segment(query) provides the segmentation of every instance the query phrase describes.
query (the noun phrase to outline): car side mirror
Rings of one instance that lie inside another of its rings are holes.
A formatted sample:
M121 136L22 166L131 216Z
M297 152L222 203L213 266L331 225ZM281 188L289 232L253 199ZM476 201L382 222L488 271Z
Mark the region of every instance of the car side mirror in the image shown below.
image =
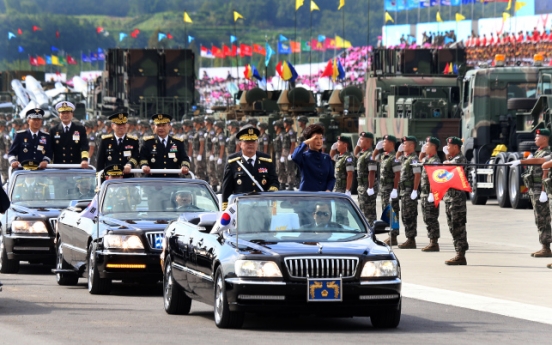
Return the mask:
M389 227L389 225L387 222L380 220L376 220L373 225L373 228L374 234L380 234L387 233L391 230L387 227Z

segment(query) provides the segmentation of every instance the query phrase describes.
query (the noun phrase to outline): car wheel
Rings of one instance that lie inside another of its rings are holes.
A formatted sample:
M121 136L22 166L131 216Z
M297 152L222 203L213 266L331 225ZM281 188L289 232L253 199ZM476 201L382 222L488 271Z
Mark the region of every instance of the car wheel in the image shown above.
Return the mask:
M241 328L245 316L243 312L233 312L229 310L229 308L225 289L225 285L221 268L219 267L216 272L215 279L214 306L214 317L215 323L218 328Z
M4 237L0 236L0 273L18 273L20 264L18 260L8 259L6 249L4 245L3 238Z
M389 328L395 328L399 325L401 316L401 310L402 300L396 309L395 308L375 314L370 316L373 327L378 329Z
M90 294L109 294L111 287L111 279L104 278L100 278L98 269L96 265L96 254L95 256L96 248L96 243L91 243L89 248L88 265L88 290Z
M172 269L170 257L165 260L165 272L163 280L163 289L164 307L165 311L169 314L178 315L185 315L189 314L191 307L192 300L186 295L181 287L175 281L172 274Z
M72 285L77 285L79 277L75 274L56 273L56 278L58 285L65 285L63 286ZM56 269L59 270L65 269L69 269L72 267L64 260L63 253L63 249L61 239L59 239L57 252L56 259Z

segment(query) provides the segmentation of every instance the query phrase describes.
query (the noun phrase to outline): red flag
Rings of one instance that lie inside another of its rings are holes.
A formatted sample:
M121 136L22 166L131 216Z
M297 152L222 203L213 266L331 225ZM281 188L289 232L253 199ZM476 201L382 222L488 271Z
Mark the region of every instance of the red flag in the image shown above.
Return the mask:
M223 50L215 46L212 46L211 51L214 57L217 58L224 58L225 56Z
M231 51L229 47L223 44L222 49L223 58L224 57L232 56L231 55Z
M448 166L444 165L440 166L430 166L426 165L425 168L428 175L431 189L434 196L435 206L437 207L447 191L450 188L462 191L470 192L472 191L464 172L463 168L459 166Z
M97 35L98 34L99 34L103 32L104 30L104 28L100 26L96 28Z
M326 38L324 44L325 49L335 49L336 47L335 43L335 39L333 38Z
M241 57L248 56L252 56L252 47L249 45L244 44L240 44L240 55Z
M301 51L301 42L290 41L290 46L292 53L300 53Z
M135 29L130 33L132 34L130 34L132 38L137 38L140 32L140 30L139 29Z
M258 44L254 44L253 47L253 52L261 55L266 56L266 50L263 46Z
M58 30L57 29L55 35L57 40L58 39L60 38L60 34Z
M275 68L277 73L278 73L279 76L283 78L282 69L282 63L283 62L279 61Z
M66 58L67 64L69 64L76 65L77 63L77 62L74 58L69 55L68 54Z
M167 39L173 39L174 38L173 35L172 35L169 33L167 33Z
M38 65L42 66L47 64L46 63L46 62L44 58L40 56L39 57L38 55L37 60Z
M19 27L17 30L18 35L22 35L23 33L21 29Z
M310 47L311 45L311 50L316 51L324 51L325 49L324 43L321 42L316 39L312 39L311 42Z
M31 66L38 66L38 63L37 58L30 56L29 57L29 62Z
M35 25L33 25L32 28L33 32L35 32L41 30L41 28Z
M333 73L333 61L331 60L329 60L321 76L324 77L332 77Z

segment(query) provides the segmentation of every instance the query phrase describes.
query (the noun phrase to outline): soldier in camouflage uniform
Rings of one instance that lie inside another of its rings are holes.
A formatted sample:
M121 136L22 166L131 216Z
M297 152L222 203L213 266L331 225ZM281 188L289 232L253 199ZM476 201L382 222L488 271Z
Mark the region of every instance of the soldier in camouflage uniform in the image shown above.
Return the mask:
M357 165L358 199L360 209L362 210L370 225L372 225L377 218L376 208L377 192L374 188L375 184L375 177L377 169L377 162L372 159L372 148L374 136L369 132L362 132L358 135L360 136L357 146L359 149L356 156Z
M2 180L2 183L6 182L8 178L9 164L7 157L7 154L11 146L11 140L9 135L6 129L6 121L2 120L0 122L0 168Z
M293 118L283 118L284 128L284 132L282 148L282 156L286 158L285 162L286 168L286 178L288 185L288 190L294 190L294 186L296 185L296 165L292 159L291 154L295 149L297 140L296 133L292 128L293 122Z
M258 141L258 149L259 151L270 155L269 150L270 141L270 137L268 133L266 132L268 127L267 123L262 122L258 124L258 128L260 132L259 138Z
M188 156L193 158L192 144L192 140L194 132L193 131L193 122L190 120L184 120L182 123L182 128L183 130L182 137L181 137L184 143L184 147ZM191 165L190 170L195 171L195 167L191 162Z
M196 116L193 120L194 125L195 133L192 139L192 145L193 151L192 155L194 163L195 169L196 178L206 180L207 178L206 170L205 153L205 133L203 127L203 122L200 116Z
M216 181L211 183L212 186L216 186L221 183L223 178L226 159L226 152L225 148L226 142L226 137L224 131L225 125L223 121L216 121L215 124L215 134L212 140L213 150L213 154L216 159L216 173L215 177Z
M457 255L451 259L444 262L448 265L466 265L467 263L465 256L465 252L470 248L467 239L466 224L467 220L466 195L466 191L449 188L444 197L448 226L453 238L453 242ZM467 160L461 152L462 140L457 137L447 137L448 160L443 163L448 164L466 164Z
M332 158L335 162L335 185L333 191L334 192L344 193L350 197L351 195L351 188L353 183L355 166L355 160L353 154L348 151L349 145L349 141L347 137L337 136L337 154ZM336 220L339 224L348 225L348 220L345 215L346 215L347 211L341 207L336 208Z
M227 127L230 134L226 140L226 155L229 156L239 151L239 149L237 137L237 133L239 128L239 124L237 121L233 120L229 122L228 121Z
M247 120L247 124L251 125L255 127L257 127L259 121L255 118L252 117Z
M385 135L382 140L376 145L376 149L373 154L373 158L374 160L383 148L384 153L381 155L380 170L380 179L379 183L380 189L379 193L381 198L382 211L384 211L387 207L390 204L398 219L400 209L398 195L401 165L400 161L396 159L395 146L397 140L395 136L391 135ZM390 238L384 241L387 245L397 245L397 237L399 234L399 229L393 229L390 233Z
M421 166L418 165L418 156L415 151L417 139L413 136L407 136L403 138L402 150L403 149L401 169L399 184L400 195L402 214L402 221L405 228L405 233L407 240L402 244L398 246L402 249L416 249L415 237L417 236L417 220L418 212L417 208L418 190L421 178Z
M285 190L285 186L287 179L286 170L286 163L285 165L286 158L283 154L284 128L284 124L282 120L278 120L273 123L275 131L275 136L273 142L274 157L276 164L276 171L280 185L280 190Z
M89 145L89 164L95 166L96 166L97 158L96 141L94 129L95 125L92 121L85 121L84 125L88 139Z
M308 123L308 118L305 116L299 116L297 119L298 125L300 129L299 129L297 137L297 144L300 145L305 139L303 135L303 132L306 127Z
M421 250L425 252L436 252L440 251L438 240L440 237L440 227L438 219L439 215L439 205L435 206L434 197L431 191L428 175L426 169L422 169L421 182L421 199L423 219L426 225L428 233L428 237L430 240L430 244ZM419 158L422 163L427 165L436 164L441 164L441 160L437 154L437 151L440 146L440 140L435 137L427 137L426 143L422 148Z
M216 160L214 152L213 143L213 138L215 137L214 118L206 115L204 123L205 127L205 162L207 166L207 172L208 180L212 187L216 190L216 186L215 182L217 182L216 171Z

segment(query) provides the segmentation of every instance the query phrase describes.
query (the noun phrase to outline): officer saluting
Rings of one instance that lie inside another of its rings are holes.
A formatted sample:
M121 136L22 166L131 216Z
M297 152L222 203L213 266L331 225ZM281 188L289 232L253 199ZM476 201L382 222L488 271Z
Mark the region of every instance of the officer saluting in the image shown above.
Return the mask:
M261 152L257 151L258 143L259 130L251 125L245 125L237 134L237 138L240 142L241 151L233 154L229 156L225 168L221 190L222 194L223 209L226 209L230 195L235 194L252 192L260 190L256 184L247 173L248 172L265 191L277 191L278 179L273 162L269 155ZM244 166L247 171L244 171Z
M58 164L80 164L83 169L88 168L89 148L88 139L86 133L86 129L82 125L72 122L75 107L71 102L63 101L55 106L61 120L61 123L50 129L50 135L52 139L53 163Z
M113 131L112 134L103 135L100 143L96 168L99 172L107 166L117 164L124 167L123 172L128 175L131 169L138 166L139 152L139 142L138 137L128 134L128 113L117 113L109 117Z
M172 117L166 114L157 114L152 116L155 135L144 137L144 143L140 151L140 164L144 173L149 174L151 169L181 169L181 173L185 175L189 173L190 162L185 149L183 140L168 135L170 130L170 124ZM164 174L165 177L178 177L178 175L172 174Z
M38 167L42 169L46 168L47 164L51 162L52 153L51 144L51 139L49 134L40 130L42 126L44 111L41 109L31 109L26 114L29 129L18 131L15 136L14 140L8 153L8 160L13 170L20 166L20 162L29 161L39 162Z

